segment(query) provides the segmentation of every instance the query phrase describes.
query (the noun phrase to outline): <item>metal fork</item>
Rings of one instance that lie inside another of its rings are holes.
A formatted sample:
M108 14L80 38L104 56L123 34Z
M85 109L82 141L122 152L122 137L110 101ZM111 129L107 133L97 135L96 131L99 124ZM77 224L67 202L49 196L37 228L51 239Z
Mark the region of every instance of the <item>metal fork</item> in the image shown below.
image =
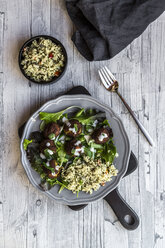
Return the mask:
M135 121L141 131L151 146L155 146L155 144L153 140L146 129L144 127L140 122L135 114L127 103L118 91L119 84L118 83L116 79L109 69L105 66L99 70L98 71L101 81L106 89L109 91L114 92L118 93L117 94L120 98L124 104Z

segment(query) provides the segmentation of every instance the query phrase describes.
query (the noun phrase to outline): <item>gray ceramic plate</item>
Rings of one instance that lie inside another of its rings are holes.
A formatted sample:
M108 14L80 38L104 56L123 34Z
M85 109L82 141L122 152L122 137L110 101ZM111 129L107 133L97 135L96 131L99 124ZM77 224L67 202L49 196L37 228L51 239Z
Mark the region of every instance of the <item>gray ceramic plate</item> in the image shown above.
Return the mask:
M22 138L20 147L21 149L21 160L25 170L31 183L45 194L61 203L69 205L77 205L86 204L93 201L103 198L115 188L116 188L127 169L129 159L130 155L130 146L128 138L125 130L121 120L113 111L112 109L107 106L100 103L100 102L89 96L79 95L70 95L68 96L62 96L54 100L52 100L43 105L41 108L32 115L26 124ZM119 157L115 159L114 163L118 171L118 175L111 180L111 181L106 183L104 187L100 187L98 191L93 192L91 195L84 192L80 192L78 197L70 191L65 188L59 195L58 191L60 186L56 185L49 191L43 191L39 185L40 183L40 177L37 172L33 170L28 159L27 158L26 153L23 148L23 143L24 139L29 137L30 133L34 131L38 131L40 122L39 116L39 112L43 111L46 112L57 112L68 107L73 106L80 106L86 108L95 108L106 113L107 118L113 131L114 137L114 142L116 146Z

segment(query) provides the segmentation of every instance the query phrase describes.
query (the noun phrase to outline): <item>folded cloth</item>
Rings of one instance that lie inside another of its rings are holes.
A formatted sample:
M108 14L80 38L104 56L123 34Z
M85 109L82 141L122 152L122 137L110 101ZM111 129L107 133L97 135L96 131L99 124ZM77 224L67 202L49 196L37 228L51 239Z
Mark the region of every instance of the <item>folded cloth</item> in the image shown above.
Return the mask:
M143 32L151 22L155 20L165 9L165 0L65 0L68 12L77 29L75 33L73 34L72 39L79 51L88 61L98 60L96 61L110 59L122 50Z

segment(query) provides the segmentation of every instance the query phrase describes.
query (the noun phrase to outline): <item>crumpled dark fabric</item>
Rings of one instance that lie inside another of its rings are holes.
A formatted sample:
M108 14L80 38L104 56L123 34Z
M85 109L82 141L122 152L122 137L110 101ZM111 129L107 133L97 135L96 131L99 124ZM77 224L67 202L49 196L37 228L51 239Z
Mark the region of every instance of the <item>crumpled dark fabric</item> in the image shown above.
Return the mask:
M76 27L77 31L73 34L72 39L74 43L79 51L87 60L92 61L97 61L106 60L112 58L122 50L128 45L144 31L150 23L154 21L165 9L165 0L96 0L65 0L67 8L69 15Z

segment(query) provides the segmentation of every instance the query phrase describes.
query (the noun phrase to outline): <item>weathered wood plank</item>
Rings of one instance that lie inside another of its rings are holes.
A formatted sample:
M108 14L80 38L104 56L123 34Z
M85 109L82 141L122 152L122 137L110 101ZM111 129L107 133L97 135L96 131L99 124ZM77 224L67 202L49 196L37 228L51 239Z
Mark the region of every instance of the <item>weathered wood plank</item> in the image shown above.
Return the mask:
M4 36L4 22L5 14L4 12L0 12L0 74L3 70L3 50Z
M3 150L3 176L4 182L3 193L4 199L3 203L4 225L4 235L3 235L5 247L22 247L22 248L26 247L27 225L27 221L28 181L24 171L19 161L19 140L17 134L17 130L20 119L20 113L23 113L27 107L25 94L23 95L26 91L26 83L23 88L21 74L18 69L18 53L19 47L22 42L22 34L27 35L29 25L28 21L29 17L26 11L28 5L28 1L15 1L9 2L7 1L6 3L5 22L4 45L3 52L6 56L3 56L3 71L4 75L3 80L3 92L4 122L4 135L3 139L4 143ZM13 93L17 91L17 95ZM20 97L18 102L18 96Z
M3 151L4 150L0 149L0 243L2 247L3 248L4 248L4 241L5 243L4 236L4 210L3 212L4 204L4 186L3 169ZM4 74L0 73L0 109L1 117L2 117L0 121L0 138L1 136L0 143L0 147L3 147L4 145L4 114L3 91L3 75ZM0 31L1 32L3 32L2 28Z
M165 58L163 55L165 52L165 39L164 41L165 29L165 15L163 15L156 21L155 26L151 24L152 34L151 38L153 49L151 50L151 54L152 58L155 58L155 63L151 63L151 72L154 71L152 74L152 83L155 93L155 115L156 137L157 145L155 171L156 169L156 175L154 175L155 179L154 198L154 202L155 208L154 207L155 224L154 247L160 248L164 247L165 239L165 196L165 181L164 176L165 172L164 165L165 156L164 152L165 146L165 142L163 136L165 129L165 112L164 108L165 102L165 87L164 83L165 73ZM155 35L156 39L156 42L161 41L157 46L153 41Z
M46 227L47 219L47 198L39 192L31 185L29 185L29 189L28 214L28 219L27 242L27 247L48 247L47 243L47 239L48 231ZM30 19L31 27L31 35L33 36L43 34L49 35L50 31L50 1L46 1L44 0L40 1L32 0L31 3L31 21ZM26 99L28 100L31 107L30 113L32 113L42 104L46 101L49 95L49 87L39 86L37 84L33 84L29 83L30 89L29 87L30 93L30 99Z
M0 124L0 148L1 146L0 153L0 243L2 247L3 248L4 248L4 241L5 243L4 236L4 210L3 212L4 205L3 207L4 199L4 193L3 195L4 189L3 168L3 149L2 149L4 145L4 106L3 91L4 87L3 80L3 53L4 35L4 23L5 17L4 12L0 12L0 111L1 115Z

